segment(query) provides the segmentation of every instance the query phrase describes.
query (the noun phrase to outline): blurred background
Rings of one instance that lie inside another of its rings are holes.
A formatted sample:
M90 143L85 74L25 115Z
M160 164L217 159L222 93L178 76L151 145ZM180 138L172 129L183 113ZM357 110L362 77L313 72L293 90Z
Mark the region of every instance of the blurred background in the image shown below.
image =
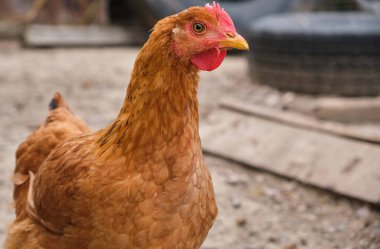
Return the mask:
M202 249L380 249L380 0L226 0L220 2L233 19L237 29L250 42L251 51L243 53L232 52L219 69L209 73L202 72L199 92L201 137L206 161L212 173L220 214ZM87 122L93 130L100 129L112 121L120 109L136 56L149 35L149 31L157 20L194 5L205 5L207 1L191 0L0 0L0 161L0 239L2 244L8 224L13 219L11 177L14 166L14 157L17 146L46 116L49 102L55 91L60 91L73 110Z

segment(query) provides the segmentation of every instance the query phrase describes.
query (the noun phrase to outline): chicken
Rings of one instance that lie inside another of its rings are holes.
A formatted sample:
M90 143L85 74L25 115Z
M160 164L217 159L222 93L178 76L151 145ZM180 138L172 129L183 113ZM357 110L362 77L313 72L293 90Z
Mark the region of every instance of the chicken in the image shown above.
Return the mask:
M198 128L198 111L197 90L200 70L212 71L221 64L229 48L248 49L248 44L236 31L232 20L220 6L216 3L202 7L193 7L177 14L163 19L156 24L148 40L139 54L134 66L124 103L116 119L108 127L96 132L89 132L86 125L73 116L63 104L54 106L46 122L21 145L18 151L15 175L15 190L16 218L9 228L6 249L109 249L196 249L200 247L213 223L217 214L213 185L208 170L203 161Z

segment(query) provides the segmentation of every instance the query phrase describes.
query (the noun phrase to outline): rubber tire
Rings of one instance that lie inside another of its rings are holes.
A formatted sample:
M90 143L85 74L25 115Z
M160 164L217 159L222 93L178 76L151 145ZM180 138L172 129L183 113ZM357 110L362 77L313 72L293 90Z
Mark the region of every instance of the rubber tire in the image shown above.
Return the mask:
M333 13L290 14L263 18L251 27L250 45L252 49L249 58L251 74L257 82L269 85L285 91L291 91L309 94L330 94L348 96L372 96L380 94L380 17L359 13Z

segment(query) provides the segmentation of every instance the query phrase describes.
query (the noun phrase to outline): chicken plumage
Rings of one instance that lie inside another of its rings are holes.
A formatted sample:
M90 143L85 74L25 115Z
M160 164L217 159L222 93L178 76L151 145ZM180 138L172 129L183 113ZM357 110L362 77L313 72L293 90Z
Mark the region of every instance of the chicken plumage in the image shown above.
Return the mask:
M213 70L221 64L228 48L248 49L248 45L242 37L237 34L229 15L217 4L201 7L194 7L159 21L141 51L136 61L123 106L114 122L102 130L92 133L65 107L58 107L51 111L47 121L19 147L14 180L15 186L16 219L10 227L6 244L6 249L71 249L76 248L93 249L196 249L200 247L215 219L217 210L211 177L203 161L198 128L198 111L197 90L200 70ZM44 136L56 138L46 144Z

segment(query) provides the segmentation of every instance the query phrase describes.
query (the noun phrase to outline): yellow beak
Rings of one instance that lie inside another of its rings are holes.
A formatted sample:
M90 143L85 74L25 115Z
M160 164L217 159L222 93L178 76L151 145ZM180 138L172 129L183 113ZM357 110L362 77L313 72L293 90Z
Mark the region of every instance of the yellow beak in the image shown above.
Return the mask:
M232 48L233 48L241 50L249 50L249 46L246 40L240 35L236 33L237 34L233 34L227 33L226 36L226 38L220 41L220 44L221 48L227 48L225 49Z

